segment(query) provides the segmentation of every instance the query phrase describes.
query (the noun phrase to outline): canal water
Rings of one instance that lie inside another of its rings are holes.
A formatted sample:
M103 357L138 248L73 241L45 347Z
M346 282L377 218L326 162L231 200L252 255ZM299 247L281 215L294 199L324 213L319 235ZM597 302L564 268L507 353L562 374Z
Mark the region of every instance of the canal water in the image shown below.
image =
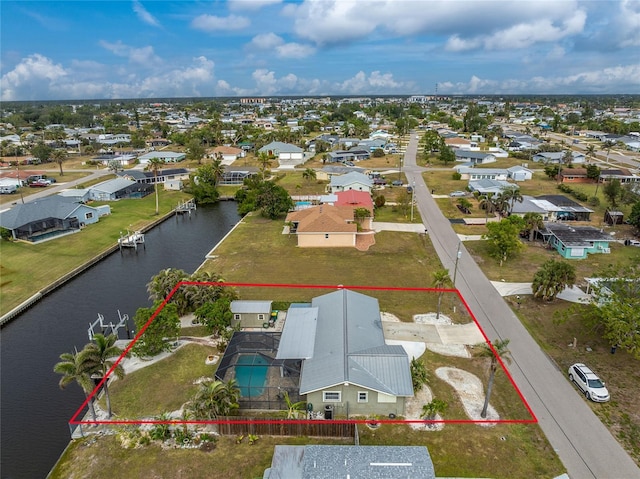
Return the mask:
M70 440L68 421L84 399L83 391L74 383L61 391L58 385L60 376L51 371L60 354L82 348L88 341L88 326L101 313L107 321L117 322L118 310L132 318L138 308L150 306L146 285L151 277L164 268L174 267L192 274L204 260L206 255L239 220L235 202L222 202L216 205L200 208L191 217L184 215L170 218L146 234L146 250L116 252L41 300L0 330L0 450L1 454L0 475L2 479L45 478ZM127 338L123 331L120 338Z

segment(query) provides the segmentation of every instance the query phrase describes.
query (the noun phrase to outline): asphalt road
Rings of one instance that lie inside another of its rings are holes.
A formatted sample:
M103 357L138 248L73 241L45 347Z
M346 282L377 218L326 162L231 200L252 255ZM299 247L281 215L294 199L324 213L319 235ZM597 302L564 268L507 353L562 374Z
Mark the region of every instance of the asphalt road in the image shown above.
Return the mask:
M640 478L640 470L629 456L592 411L578 391L567 379L565 371L560 371L552 360L542 351L468 253L465 246L460 244L461 255L457 266L456 285L489 339L510 339L509 347L513 360L508 369L534 413L543 431L560 458L572 479L602 478L621 479ZM417 140L413 133L405 153L404 168L409 184L415 184L415 198L418 208L436 251L443 265L453 275L457 253L460 242L450 223L442 214L431 195L421 175L423 169L416 166Z

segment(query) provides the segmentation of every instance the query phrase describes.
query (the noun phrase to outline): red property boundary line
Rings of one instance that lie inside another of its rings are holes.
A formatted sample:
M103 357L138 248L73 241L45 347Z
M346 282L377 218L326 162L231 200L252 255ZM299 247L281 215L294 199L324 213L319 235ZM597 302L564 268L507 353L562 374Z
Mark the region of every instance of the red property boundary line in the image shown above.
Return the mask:
M140 330L106 374L84 401L69 421L69 425L127 425L160 424L178 425L187 424L279 424L284 420L280 419L238 420L236 421L228 420L184 421L178 420L161 421L155 420L78 420L84 410L123 359L127 356L131 349L181 286L190 285L236 287L256 287L310 289L341 289L375 291L404 291L427 292L442 292L455 293L461 301L485 340L531 417L530 419L514 420L503 419L497 420L465 420L461 419L443 420L424 420L378 419L374 421L370 419L346 420L322 420L327 423L342 424L369 424L373 422L395 424L439 424L526 424L537 423L538 420L516 383L490 341L464 298L457 289L413 287L391 287L352 285L324 285L249 283L205 282L181 281L172 290L154 312L150 318ZM318 419L287 419L286 422L292 424L311 424L318 423Z

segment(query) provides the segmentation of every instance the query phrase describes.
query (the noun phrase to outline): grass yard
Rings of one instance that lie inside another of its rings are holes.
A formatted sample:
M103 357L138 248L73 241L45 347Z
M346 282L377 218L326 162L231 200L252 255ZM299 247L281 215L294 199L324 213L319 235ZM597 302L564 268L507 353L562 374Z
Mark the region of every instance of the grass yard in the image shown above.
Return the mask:
M158 218L155 214L155 195L151 194L142 199L123 200L110 203L112 214L103 218L97 223L86 227L79 232L39 244L32 244L25 242L2 242L2 263L0 267L1 286L0 301L0 312L4 314L56 280L116 244L120 232L127 229L136 230ZM173 191L161 191L160 196L160 215L165 214L171 211L179 201L189 197L184 193ZM40 266L47 264L46 269Z
M177 410L194 395L198 387L193 381L201 377L212 377L217 367L216 364L206 365L205 360L209 354L218 354L216 348L198 344L186 344L166 359L152 364L115 381L110 388L111 401L115 420L124 418L135 419L157 416L165 412Z

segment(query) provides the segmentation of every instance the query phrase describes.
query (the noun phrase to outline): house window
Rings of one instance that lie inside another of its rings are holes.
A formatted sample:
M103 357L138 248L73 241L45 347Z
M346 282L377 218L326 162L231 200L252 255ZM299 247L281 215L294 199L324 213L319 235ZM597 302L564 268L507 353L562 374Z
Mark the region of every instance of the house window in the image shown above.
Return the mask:
M85 215L85 219L89 219L93 218L93 212L87 212Z
M364 403L368 402L368 392L366 391L358 391L358 395L357 402L360 403Z
M234 314L234 320L240 321L239 320L241 319L241 315L239 314Z
M339 391L323 391L323 402L341 402L341 392Z
M263 314L258 314L258 320L263 320L265 319L265 315Z

